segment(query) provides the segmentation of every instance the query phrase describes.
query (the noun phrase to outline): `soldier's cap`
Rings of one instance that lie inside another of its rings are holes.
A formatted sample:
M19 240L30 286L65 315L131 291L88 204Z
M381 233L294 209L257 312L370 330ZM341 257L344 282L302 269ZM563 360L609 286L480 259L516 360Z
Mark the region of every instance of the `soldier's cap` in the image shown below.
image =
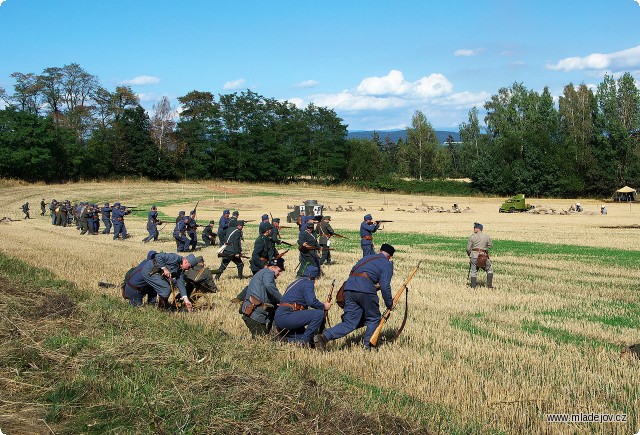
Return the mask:
M323 216L323 220L331 220L331 216Z
M314 222L315 221L307 221L306 226L309 229L313 229L315 225Z
M229 214L230 212L230 210L225 210L224 209L223 214Z
M204 259L203 256L200 256L196 257L196 258L199 264L200 263L204 263Z
M119 207L121 205L119 204L121 203L118 202L114 203L115 208L116 207Z
M482 232L483 228L483 225L481 223L475 222L474 223L474 229L477 228L481 230Z
M276 266L282 270L283 271L285 271L285 264L284 266L285 260L282 258L274 258L267 264L270 266Z
M244 226L245 224L244 220L237 220L236 222L236 226Z
M392 245L385 243L381 245L380 251L383 251L387 253L391 256L393 256L395 252L395 248Z
M213 220L211 220L210 222L209 220L209 225L214 225L217 223Z
M104 206L108 206L107 207L110 205L108 204L110 203L106 202L105 201Z
M151 260L156 257L157 251L153 250L152 250L150 251L149 251L147 256L147 260Z
M191 215L196 214L196 210L195 209L190 212Z
M231 214L234 216L239 216L239 211L235 211Z
M262 221L269 219L269 216L267 214L263 214L261 218L261 220L264 220Z
M191 266L192 267L196 266L198 263L198 259L193 254L189 254L186 258L189 263Z
M183 220L187 221L191 218L188 216L184 215L182 218Z
M154 205L152 205L151 210L157 210L157 207Z
M179 211L179 215L185 215L185 211Z
M273 217L272 222L278 223L280 222L280 218L274 218Z
M267 222L261 222L259 225L259 232L262 234L269 230L270 230L274 227L273 226L271 223Z
M366 214L364 217L365 222L367 220L371 220L373 219L371 214Z
M302 271L302 276L305 276L314 279L318 276L319 276L319 269L315 266L309 265Z

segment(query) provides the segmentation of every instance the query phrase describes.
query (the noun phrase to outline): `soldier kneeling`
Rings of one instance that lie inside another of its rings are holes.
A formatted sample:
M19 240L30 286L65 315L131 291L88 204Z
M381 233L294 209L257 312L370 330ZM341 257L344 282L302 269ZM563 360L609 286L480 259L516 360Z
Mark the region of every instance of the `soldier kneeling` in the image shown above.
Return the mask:
M324 321L326 311L330 309L331 304L322 302L317 299L315 293L315 280L319 274L319 269L314 266L307 266L299 277L289 285L276 310L274 324L280 330L286 330L284 336L288 342L299 343L305 346L310 345L316 332L320 329ZM307 308L315 308L310 310Z

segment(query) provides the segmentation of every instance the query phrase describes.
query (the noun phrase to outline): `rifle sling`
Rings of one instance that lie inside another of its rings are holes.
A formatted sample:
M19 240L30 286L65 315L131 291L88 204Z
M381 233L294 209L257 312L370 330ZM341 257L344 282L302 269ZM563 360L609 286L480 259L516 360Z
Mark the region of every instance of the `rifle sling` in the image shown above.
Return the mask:
M405 290L405 311L403 320L400 327L399 327L394 338L394 341L398 339L404 328L408 317L408 292L409 290L408 285Z

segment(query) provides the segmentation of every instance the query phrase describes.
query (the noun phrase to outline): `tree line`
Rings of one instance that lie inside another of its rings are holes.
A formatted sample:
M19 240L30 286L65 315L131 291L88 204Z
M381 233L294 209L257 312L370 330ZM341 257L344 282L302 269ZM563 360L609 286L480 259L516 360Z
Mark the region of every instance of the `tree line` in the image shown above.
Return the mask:
M13 92L0 88L0 96L7 106L0 113L0 176L33 181L57 182L84 179L118 178L126 175L168 180L217 178L252 181L287 181L307 177L326 183L347 181L380 185L381 180L413 179L418 181L449 178L471 177L473 187L482 192L505 195L517 192L540 196L604 195L625 184L640 185L640 96L632 75L626 72L616 80L607 74L595 91L585 85L568 84L556 105L547 87L540 93L527 89L521 82L501 89L484 104L486 115L481 127L478 108L473 108L460 127L460 144L451 139L440 145L432 125L420 110L413 115L405 140L393 141L376 133L369 139L347 139L347 127L333 110L311 104L303 108L249 91L221 95L194 90L178 98L179 111L164 97L147 114L136 95L128 85L109 90L101 86L98 79L77 64L46 68L42 73L13 73Z

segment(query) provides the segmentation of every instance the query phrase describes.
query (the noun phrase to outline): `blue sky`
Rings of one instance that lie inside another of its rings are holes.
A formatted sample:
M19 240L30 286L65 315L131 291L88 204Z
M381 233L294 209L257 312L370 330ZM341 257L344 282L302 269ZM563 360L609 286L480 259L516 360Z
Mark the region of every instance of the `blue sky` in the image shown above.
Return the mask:
M500 89L520 81L528 88L541 92L545 85L558 97L567 83L597 85L606 72L616 76L628 71L640 82L640 0L553 0L507 1L345 0L259 0L227 2L196 0L170 1L160 0L0 0L0 87L12 91L11 72L40 73L47 67L78 63L110 90L127 83L138 93L147 110L164 95L177 107L177 98L193 90L226 93L250 89L266 97L291 101L304 107L311 102L334 109L351 130L395 129L407 127L415 110L421 110L436 129L456 130L473 106L479 107Z

